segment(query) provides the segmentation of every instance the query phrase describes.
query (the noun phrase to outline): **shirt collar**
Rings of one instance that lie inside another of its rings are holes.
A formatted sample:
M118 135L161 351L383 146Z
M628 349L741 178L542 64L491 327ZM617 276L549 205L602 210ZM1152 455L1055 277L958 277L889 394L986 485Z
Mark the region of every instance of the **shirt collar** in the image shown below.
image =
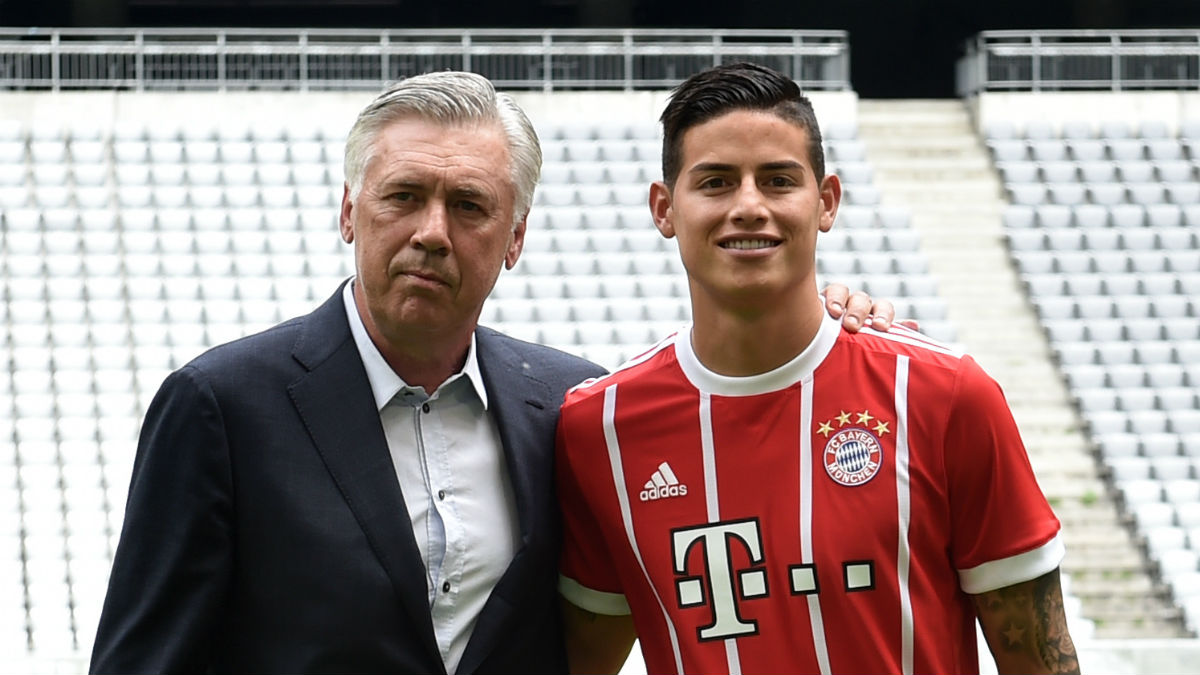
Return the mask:
M833 348L841 332L841 322L823 311L823 318L816 336L803 351L788 362L768 372L750 376L738 377L721 375L710 370L702 364L693 349L690 338L691 330L680 331L675 337L675 353L680 366L686 377L699 389L716 395L733 397L759 395L787 388L807 377L817 368Z
M352 286L356 280L352 278L343 288L343 298L349 326L367 375L378 410L382 410L385 405L402 390L412 387L401 378L389 365L372 341L358 312ZM484 410L488 408L488 400L477 358L476 338L473 332L465 362L461 371L453 375L440 385L433 396L464 375L481 402Z

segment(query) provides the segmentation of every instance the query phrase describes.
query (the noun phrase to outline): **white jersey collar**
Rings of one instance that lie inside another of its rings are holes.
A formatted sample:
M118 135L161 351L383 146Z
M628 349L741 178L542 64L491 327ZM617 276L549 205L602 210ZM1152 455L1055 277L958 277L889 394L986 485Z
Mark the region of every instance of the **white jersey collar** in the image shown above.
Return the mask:
M677 359L684 374L693 385L702 391L721 396L752 396L781 390L799 382L814 371L832 349L841 330L841 321L823 313L823 319L816 336L804 350L790 361L768 372L742 377L721 375L706 368L696 356L690 338L693 326L676 334L674 347Z

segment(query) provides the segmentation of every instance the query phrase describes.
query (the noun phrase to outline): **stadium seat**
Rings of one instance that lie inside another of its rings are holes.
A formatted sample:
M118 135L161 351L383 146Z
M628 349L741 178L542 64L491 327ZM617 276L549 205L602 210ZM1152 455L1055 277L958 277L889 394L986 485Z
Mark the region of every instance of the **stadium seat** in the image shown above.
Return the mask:
M1119 183L1092 183L1087 185L1087 192L1090 199L1091 203L1110 206L1123 204L1126 200L1127 193L1124 185Z
M1121 139L1130 138L1132 135L1131 129L1128 123L1118 120L1106 120L1100 124L1100 137L1107 139Z
M1103 141L1090 139L1073 139L1067 141L1070 157L1081 163L1103 161L1107 159L1107 154L1105 145Z
M1027 205L1010 205L1005 208L1003 215L1003 221L1006 228L1026 228L1033 227L1035 224L1033 208ZM839 210L839 219L843 216Z
M1158 138L1146 140L1146 150L1147 154L1152 160L1161 161L1177 160L1184 157L1183 147L1176 139Z
M1073 183L1079 181L1079 170L1075 162L1071 161L1047 161L1037 165L1040 171L1042 181L1049 183ZM1019 182L1032 182L1032 178Z
M1078 227L1085 228L1101 228L1109 226L1109 212L1106 206L1095 204L1081 204L1072 208L1072 212L1073 224Z
M1063 141L1056 139L1029 140L1030 154L1035 161L1042 162L1050 162L1068 160L1067 146Z

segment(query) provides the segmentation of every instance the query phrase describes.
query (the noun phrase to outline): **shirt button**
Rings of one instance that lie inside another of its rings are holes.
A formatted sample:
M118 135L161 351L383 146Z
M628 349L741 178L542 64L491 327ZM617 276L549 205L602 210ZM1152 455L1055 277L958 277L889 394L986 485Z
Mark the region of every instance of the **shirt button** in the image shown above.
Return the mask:
M442 592L447 593L451 590L451 586L450 582L446 581L447 582L444 582L442 586Z
M426 403L422 405L422 412L425 413L429 413L430 411L430 407L428 403Z
M439 490L437 494L439 500L444 500L446 496L445 490Z

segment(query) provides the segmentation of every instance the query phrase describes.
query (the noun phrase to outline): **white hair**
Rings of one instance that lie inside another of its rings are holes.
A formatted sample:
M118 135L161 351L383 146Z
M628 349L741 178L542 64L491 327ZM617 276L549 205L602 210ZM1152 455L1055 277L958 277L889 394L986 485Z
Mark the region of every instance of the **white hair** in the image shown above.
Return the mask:
M510 157L510 172L515 194L514 226L526 217L532 204L533 194L540 175L542 152L535 130L524 112L509 95L497 92L491 82L485 77L469 72L446 71L423 74L402 80L392 85L361 111L349 133L345 147L344 169L351 200L356 199L361 189L366 167L371 159L378 133L390 123L409 115L448 126L466 124L497 124L505 131Z

